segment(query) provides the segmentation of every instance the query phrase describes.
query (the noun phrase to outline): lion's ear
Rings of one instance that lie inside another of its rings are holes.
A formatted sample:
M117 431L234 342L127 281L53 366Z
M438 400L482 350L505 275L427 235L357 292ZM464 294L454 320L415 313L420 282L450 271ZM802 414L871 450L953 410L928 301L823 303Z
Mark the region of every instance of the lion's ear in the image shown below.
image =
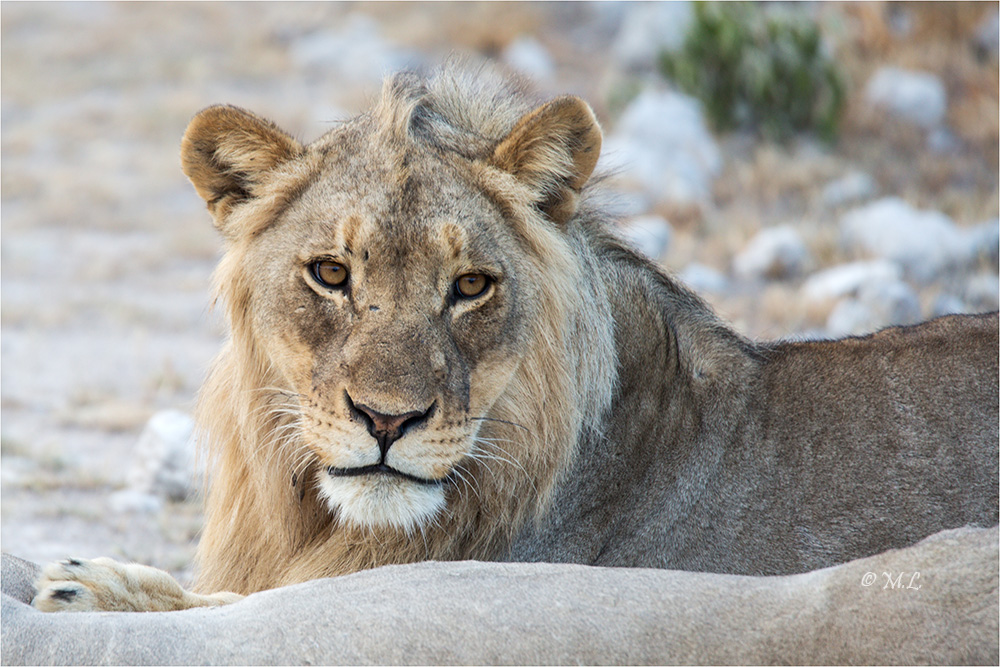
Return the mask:
M578 194L594 170L599 156L602 139L601 130L593 112L587 103L575 96L563 96L537 108L520 119L508 136L499 143L492 156L492 164L514 175L537 193L537 204L540 210L557 223L563 223L576 212Z
M224 222L234 204L255 196L255 189L275 167L301 154L304 148L297 141L272 123L240 108L222 105L207 108L196 115L189 125L182 140L181 154L182 168L200 196L206 201L217 227L224 230Z

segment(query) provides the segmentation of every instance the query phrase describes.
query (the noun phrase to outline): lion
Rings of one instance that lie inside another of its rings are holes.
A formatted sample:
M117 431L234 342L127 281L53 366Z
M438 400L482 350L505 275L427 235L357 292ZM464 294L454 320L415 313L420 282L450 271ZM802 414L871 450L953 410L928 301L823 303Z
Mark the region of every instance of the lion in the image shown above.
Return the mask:
M234 106L212 106L195 115L182 139L182 169L206 204L226 247L213 281L231 330L199 396L197 416L212 468L194 593L154 568L102 559L62 561L45 569L34 605L43 610L173 610L230 603L253 592L385 565L430 560L546 561L758 575L804 572L914 543L942 529L998 521L998 316L954 316L837 341L757 343L737 333L689 290L619 239L592 178L603 139L595 113L578 97L536 100L523 82L486 67L449 64L426 76L406 72L388 77L373 108L304 145L269 121Z

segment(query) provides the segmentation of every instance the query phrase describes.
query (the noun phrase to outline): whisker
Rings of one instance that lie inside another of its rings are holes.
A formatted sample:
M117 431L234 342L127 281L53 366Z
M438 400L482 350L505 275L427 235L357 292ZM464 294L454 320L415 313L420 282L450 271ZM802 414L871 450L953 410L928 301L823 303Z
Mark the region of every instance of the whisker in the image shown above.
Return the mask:
M429 556L429 549L426 536L424 523L417 523L417 529L423 542L425 558Z
M488 421L500 423L513 426L521 429L530 434L530 430L526 427L520 424L510 421L495 418L485 417L469 417L470 420L484 421Z
M500 481L504 481L498 475L497 471L488 463L491 461L497 461L518 467L517 464L505 458L485 454L478 452L473 453L467 453L467 458L476 462L488 473L495 482Z
M293 396L300 397L304 395L286 388L275 386L266 386L262 387L257 387L246 390L252 392L268 392L288 396Z
M488 438L481 436L475 436L479 440L491 444L499 443L518 444L519 441L507 439L499 438Z
M502 456L484 453L485 452L476 452L474 453L468 453L467 456L473 460L482 461L498 461L512 465L516 465L516 463L510 459Z
M478 499L482 502L482 497L476 485L469 480L463 472L466 473L475 481L475 476L470 471L463 469L461 465L457 465L453 467L452 471L457 477L462 484L475 494Z
M478 455L503 461L509 464L519 467L523 472L528 473L515 458L508 452L495 442L479 438L475 438L474 443L477 445L484 445L490 447L490 453L480 451Z
M523 473L524 477L529 483L533 491L537 494L537 488L532 479L530 474L522 464L516 460L516 458L493 441L476 437L473 443L478 447L487 446L493 450L490 452L481 451L467 453L468 457L474 459L478 458L484 460L496 460L515 467ZM491 470L490 466L483 464L487 470Z

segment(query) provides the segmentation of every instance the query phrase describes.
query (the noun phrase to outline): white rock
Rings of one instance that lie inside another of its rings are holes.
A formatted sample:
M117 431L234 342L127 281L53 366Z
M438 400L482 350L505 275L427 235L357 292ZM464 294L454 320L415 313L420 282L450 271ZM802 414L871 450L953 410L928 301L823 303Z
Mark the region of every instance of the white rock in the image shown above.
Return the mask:
M909 276L921 282L929 282L950 267L967 261L968 246L963 236L948 216L936 211L921 211L913 208L899 198L892 197L882 199L845 214L840 222L842 240L847 247L899 263Z
M599 164L602 170L619 173L639 184L643 191L658 201L696 204L710 202L712 182L722 169L722 159L718 146L706 126L699 102L693 98L672 91L660 92L645 90L630 104L620 118L614 132L607 138Z
M866 85L865 95L868 103L884 109L893 115L928 129L935 127L943 121L947 110L947 99L945 87L937 76L924 72L906 70L894 67L880 67Z
M596 1L578 4L580 9L585 9L587 13L586 22L588 28L593 28L595 33L613 37L621 27L626 16L634 7L634 3L630 4L619 0L594 0Z
M967 261L972 267L982 261L989 262L995 269L1000 263L1000 219L994 219L963 231L966 247Z
M522 36L510 43L504 50L501 57L506 64L535 80L544 82L552 80L555 74L555 65L550 55L543 45L534 38L529 36Z
M848 298L839 302L829 316L826 327L830 336L856 335L873 332L888 326L913 324L921 320L921 312L917 295L909 285L899 280L881 283L869 283L860 288L856 298Z
M144 493L130 489L125 489L111 494L108 499L109 506L112 511L119 513L127 513L132 512L150 514L154 514L160 511L163 507L163 503L161 499L154 495Z
M898 281L902 276L902 271L898 265L884 260L857 262L837 266L815 273L807 279L802 288L802 292L806 299L815 302L825 301L855 294L865 285L870 284Z
M1000 11L995 10L984 17L976 31L976 42L978 47L990 54L995 58L1000 48Z
M972 307L973 312L981 312L997 310L1000 306L1000 278L995 274L979 274L970 279L966 284L963 295L967 304Z
M761 230L755 235L746 246L733 260L733 267L737 276L747 280L780 279L794 277L803 273L812 262L811 256L798 231L790 226L785 225Z
M826 324L826 332L831 337L837 338L850 335L856 335L871 331L871 322L874 316L870 309L864 304L852 297L839 301L828 317Z
M892 11L887 12L886 21L894 37L900 40L904 40L911 36L913 29L913 19L912 12L900 6L896 6Z
M938 317L946 315L970 312L965 303L959 298L949 294L942 294L936 297L931 307L931 317Z
M945 126L939 126L929 131L926 140L928 149L932 152L941 155L953 155L960 152L962 148L962 142L954 132Z
M694 19L691 3L682 0L673 2L633 3L629 5L612 47L613 54L623 69L654 69L661 52L679 50Z
M922 318L918 296L911 286L902 281L880 283L871 283L864 286L859 290L858 298L872 309L882 322L881 326L917 324Z
M157 413L150 419L140 437L134 452L134 461L126 476L126 481L130 491L182 501L199 485L199 473L195 466L194 422L187 414L174 410L165 410Z
M677 276L686 284L697 292L707 292L719 294L727 292L729 288L729 282L723 274L710 267L700 263L692 262Z
M380 81L386 74L413 66L416 59L414 55L396 47L382 38L377 21L370 16L357 12L351 14L335 28L325 28L298 38L290 47L290 57L297 67L321 73L332 79L338 79L355 84L367 84Z
M822 191L822 200L824 205L830 208L834 208L845 205L857 203L864 200L869 199L877 194L877 185L874 179L868 173L857 171L852 171L844 176L827 184Z
M624 238L648 257L654 260L659 260L666 251L672 237L672 229L667 220L658 215L636 218L619 229Z

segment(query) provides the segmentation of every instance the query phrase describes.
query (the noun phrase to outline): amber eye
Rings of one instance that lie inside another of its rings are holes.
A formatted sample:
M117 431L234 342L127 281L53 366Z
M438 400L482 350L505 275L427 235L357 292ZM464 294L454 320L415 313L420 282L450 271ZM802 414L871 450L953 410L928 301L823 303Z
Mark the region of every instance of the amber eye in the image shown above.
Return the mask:
M347 268L342 264L329 260L315 261L311 266L311 271L313 276L319 283L325 287L341 287L346 283L348 276Z
M489 277L483 274L473 273L461 275L455 282L456 293L461 297L468 298L473 298L479 296L485 292L491 281Z

